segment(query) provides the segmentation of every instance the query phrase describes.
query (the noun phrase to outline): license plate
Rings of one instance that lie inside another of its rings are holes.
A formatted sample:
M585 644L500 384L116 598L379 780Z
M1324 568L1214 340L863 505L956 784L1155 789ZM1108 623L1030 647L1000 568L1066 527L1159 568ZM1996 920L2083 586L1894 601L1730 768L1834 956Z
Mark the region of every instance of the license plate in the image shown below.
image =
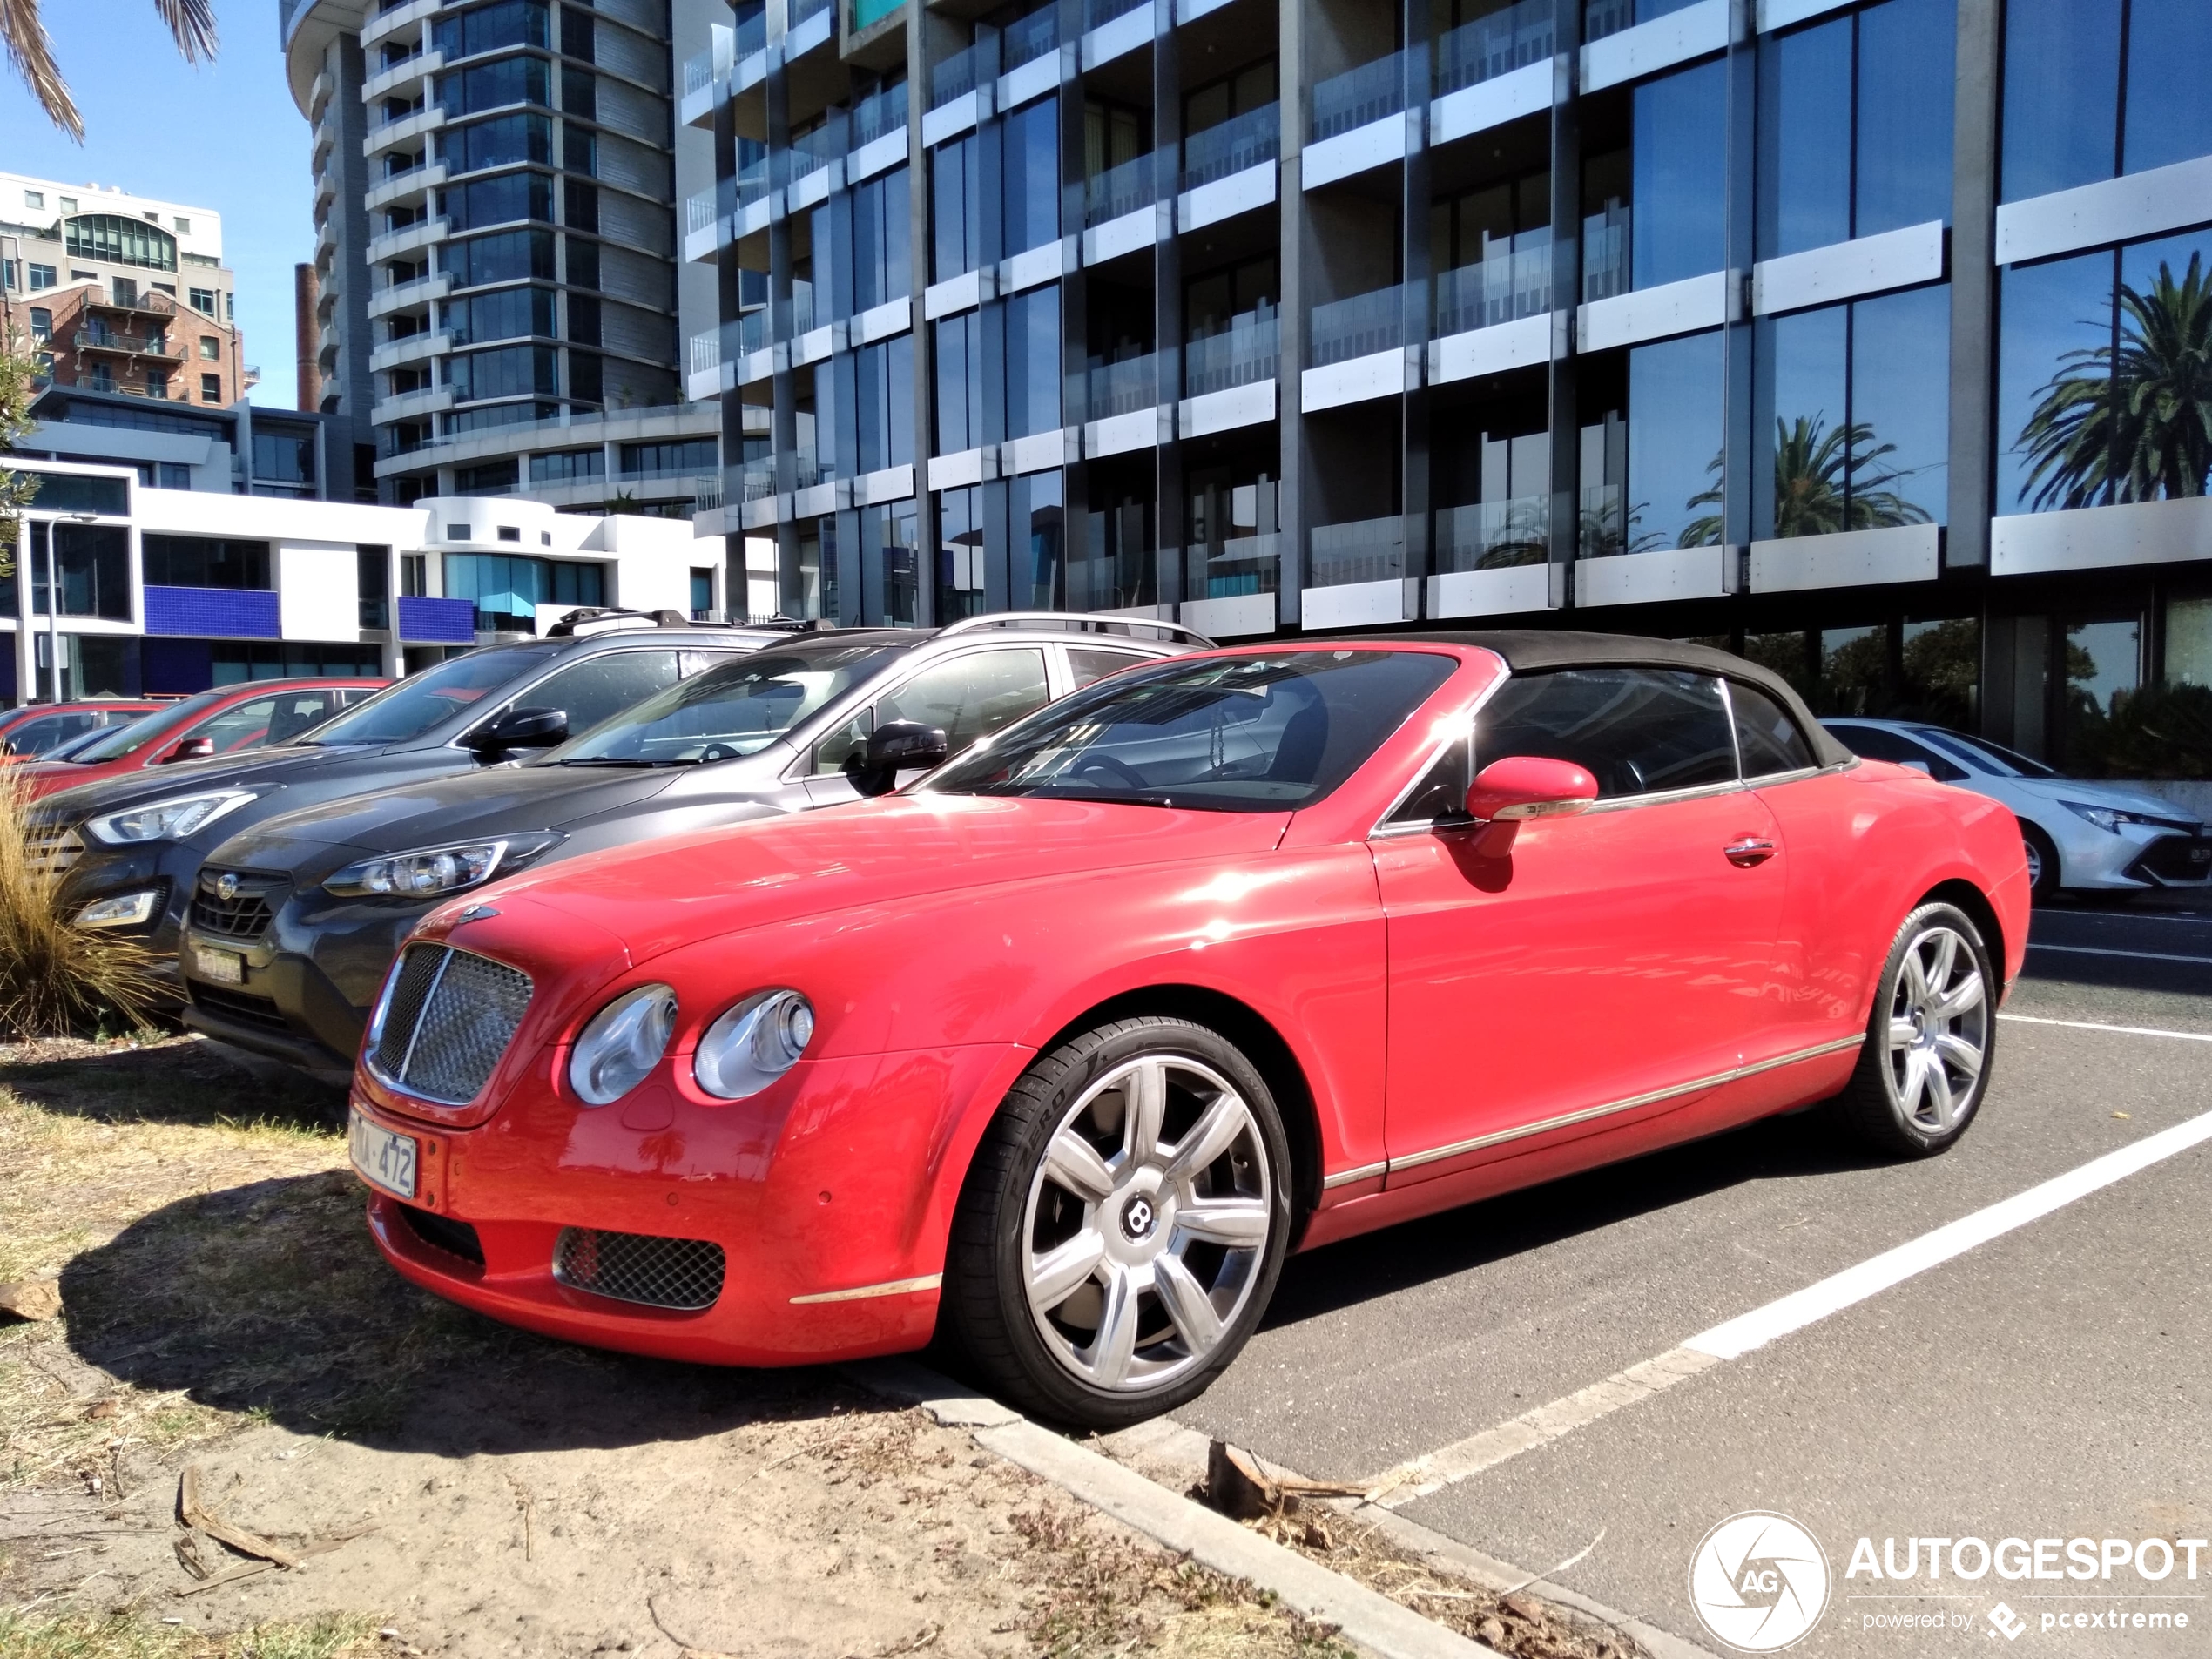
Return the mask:
M200 978L218 983L236 985L243 983L245 976L244 957L237 953L195 946L193 955L194 972Z
M414 1138L383 1129L356 1113L351 1119L349 1139L350 1159L354 1168L370 1182L403 1198L414 1198L417 1189L418 1143Z

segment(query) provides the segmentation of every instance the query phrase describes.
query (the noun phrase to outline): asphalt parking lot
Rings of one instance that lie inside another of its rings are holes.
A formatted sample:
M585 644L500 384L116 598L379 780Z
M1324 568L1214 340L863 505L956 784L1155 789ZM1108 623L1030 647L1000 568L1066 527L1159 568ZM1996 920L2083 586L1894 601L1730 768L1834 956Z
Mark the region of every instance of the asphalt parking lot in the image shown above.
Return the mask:
M1915 1164L1879 1163L1837 1141L1817 1115L1799 1116L1318 1251L1290 1264L1266 1325L1236 1366L1181 1420L1310 1476L1360 1481L1440 1452L1465 1477L1396 1503L1404 1515L1533 1575L1597 1545L1554 1581L1710 1650L1722 1648L1690 1605L1690 1560L1710 1529L1738 1511L1773 1510L1804 1525L1828 1558L1827 1607L1795 1651L1820 1654L2048 1649L2094 1654L2212 1653L2212 1548L2157 1579L2106 1563L2104 1540L2212 1538L2211 1141L2149 1158L2194 1131L2141 1143L2212 1111L2212 903L2201 907L2060 907L2037 914L2027 972L2004 1011L1993 1087L1973 1130L1946 1157ZM1501 1459L1486 1432L1672 1352L1687 1340L1892 1250L1915 1271L1855 1300L1852 1285L1810 1292L1823 1317L1665 1386L1602 1389L1543 1416L1540 1443ZM2066 1577L2063 1544L2042 1563L2049 1575L2013 1578L1946 1548L1935 1579L1909 1540L2093 1539L2097 1576ZM2046 1193L2043 1214L2000 1211L1987 1238L1946 1258L1932 1231L2132 1147L2141 1165L2089 1190ZM1862 1537L1910 1576L1850 1570Z

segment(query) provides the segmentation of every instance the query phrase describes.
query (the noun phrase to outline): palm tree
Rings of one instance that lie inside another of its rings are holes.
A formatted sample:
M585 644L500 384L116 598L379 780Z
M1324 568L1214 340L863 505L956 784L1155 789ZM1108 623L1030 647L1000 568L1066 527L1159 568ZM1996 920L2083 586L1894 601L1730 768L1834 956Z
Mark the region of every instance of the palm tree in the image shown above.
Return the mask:
M2121 328L2118 344L2067 352L2021 431L2019 441L2033 462L2020 496L2036 509L2084 508L2107 497L2129 502L2205 495L2212 465L2212 278L2195 253L2178 285L2164 262L2148 295L2123 284L2119 290Z
M50 119L81 144L84 138L84 125L67 85L52 57L51 46L40 15L40 0L0 0L0 39L24 82ZM152 0L157 11L186 63L214 58L217 50L217 31L211 0Z
M1781 538L1928 523L1932 515L1892 488L1915 469L1882 465L1883 458L1896 453L1894 443L1878 443L1871 425L1857 421L1825 430L1823 415L1777 419L1774 467L1774 537ZM1723 538L1723 518L1717 510L1694 518L1684 529L1683 545L1716 545ZM1723 457L1717 453L1707 469L1716 481L1685 503L1689 507L1720 508L1723 498Z

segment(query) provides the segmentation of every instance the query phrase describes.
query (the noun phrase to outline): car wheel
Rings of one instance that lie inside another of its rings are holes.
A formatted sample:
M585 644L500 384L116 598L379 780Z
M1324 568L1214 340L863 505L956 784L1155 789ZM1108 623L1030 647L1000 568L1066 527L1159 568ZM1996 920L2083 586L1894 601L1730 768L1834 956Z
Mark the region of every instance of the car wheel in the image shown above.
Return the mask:
M2056 848L2047 834L2039 827L2023 820L2020 826L2027 855L2033 900L2038 903L2055 898L2060 887L2060 862Z
M1068 1424L1110 1430L1171 1409L1199 1394L1244 1345L1271 1298L1286 1249L1291 1220L1290 1166L1285 1130L1267 1083L1241 1052L1217 1032L1180 1019L1150 1016L1102 1024L1040 1057L1015 1084L988 1130L967 1178L948 1251L944 1305L953 1334L986 1382L1023 1409Z
M1986 1091L1996 1035L1992 962L1979 929L1964 911L1937 902L1916 908L1899 929L1886 959L1872 1006L1867 1039L1850 1083L1835 1103L1844 1121L1860 1138L1886 1152L1918 1158L1945 1151L1966 1132Z

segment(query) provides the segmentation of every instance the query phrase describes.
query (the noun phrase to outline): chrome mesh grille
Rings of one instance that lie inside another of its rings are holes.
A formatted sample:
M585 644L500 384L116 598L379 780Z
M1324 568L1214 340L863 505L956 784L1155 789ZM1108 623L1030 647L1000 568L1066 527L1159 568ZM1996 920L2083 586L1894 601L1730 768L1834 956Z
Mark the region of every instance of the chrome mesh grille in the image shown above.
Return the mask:
M725 1252L719 1244L710 1242L566 1227L558 1237L554 1255L553 1276L563 1284L614 1299L668 1309L694 1311L711 1307L721 1294L725 1274Z
M470 953L427 942L408 948L394 985L374 1057L377 1070L398 1087L421 1098L445 1104L465 1104L481 1091L504 1053L529 1005L532 982L518 970Z
M74 828L60 824L32 824L26 833L26 850L28 867L34 877L51 882L58 882L83 856L86 846Z

